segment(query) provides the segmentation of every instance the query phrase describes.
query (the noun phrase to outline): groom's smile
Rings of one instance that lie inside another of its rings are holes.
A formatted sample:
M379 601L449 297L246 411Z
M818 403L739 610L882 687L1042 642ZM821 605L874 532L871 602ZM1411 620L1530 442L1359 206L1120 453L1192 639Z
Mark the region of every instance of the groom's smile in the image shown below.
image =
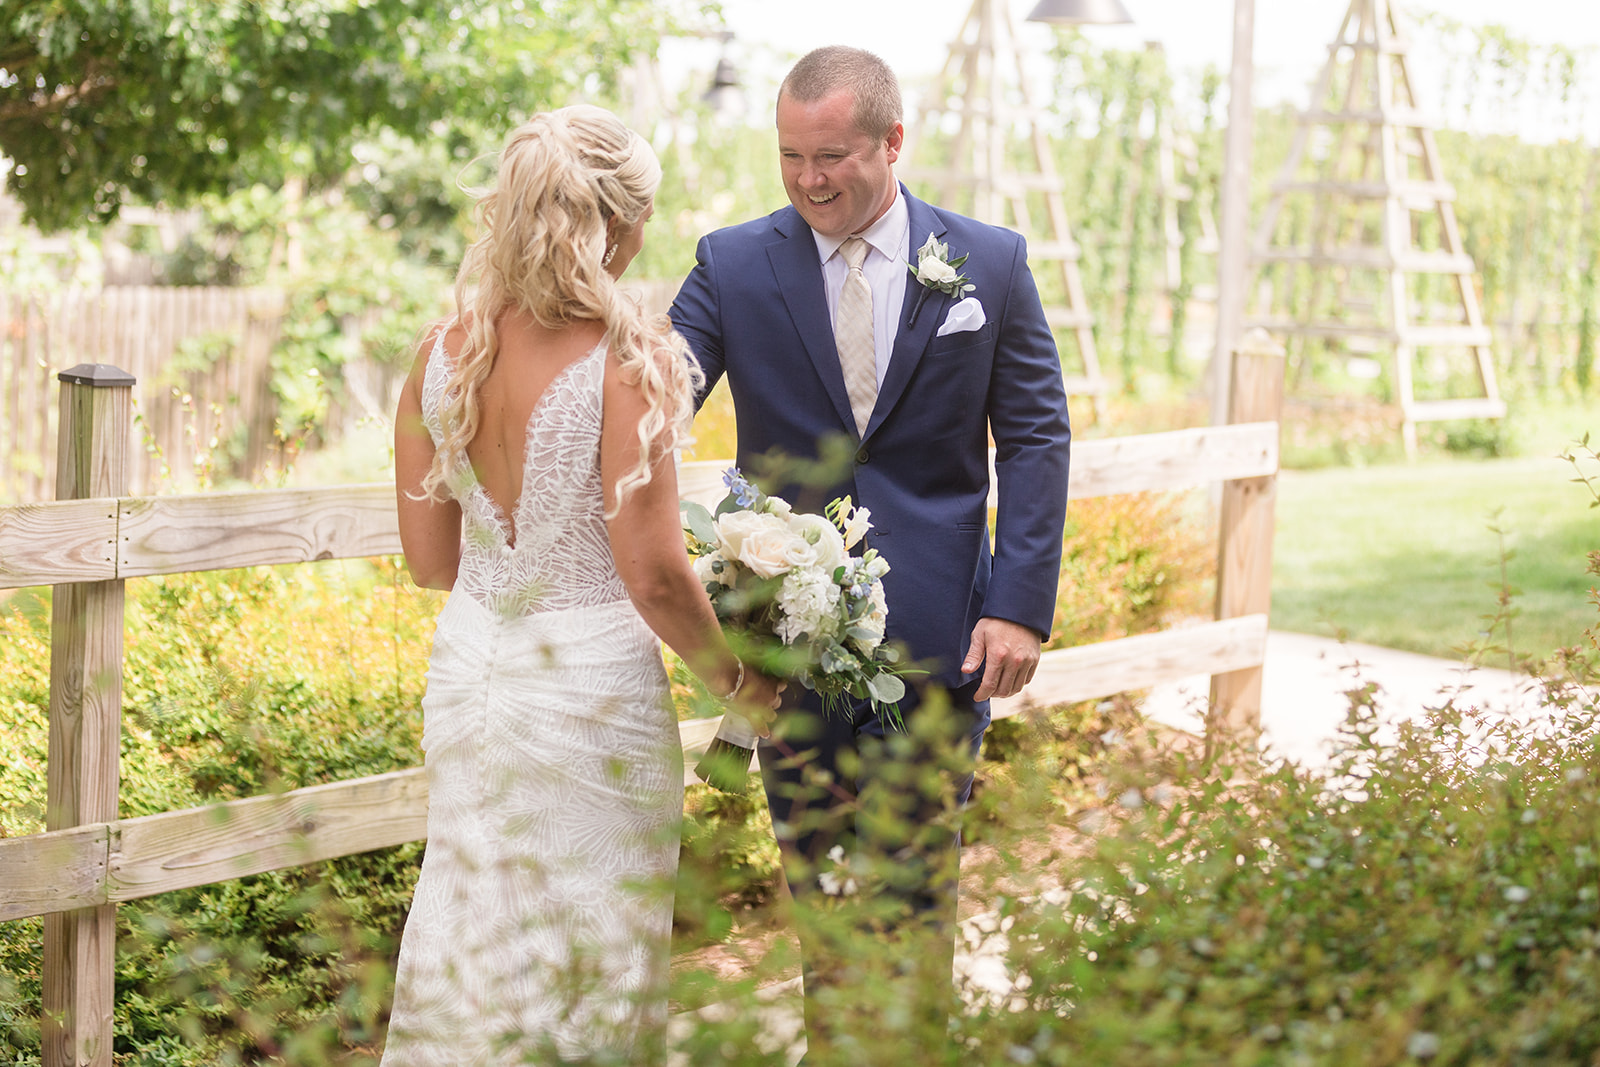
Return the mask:
M833 238L861 232L882 216L895 199L897 189L892 170L902 144L903 128L897 123L881 137L862 130L856 123L853 93L841 89L815 101L803 101L785 95L778 101L776 117L782 175L790 201L814 232Z

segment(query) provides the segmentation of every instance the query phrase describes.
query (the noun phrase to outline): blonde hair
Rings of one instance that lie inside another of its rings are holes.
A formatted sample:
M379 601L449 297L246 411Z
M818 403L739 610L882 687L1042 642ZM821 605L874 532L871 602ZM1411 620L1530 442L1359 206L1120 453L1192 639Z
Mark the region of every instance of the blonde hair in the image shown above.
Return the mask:
M603 265L608 258L608 224L631 229L642 222L661 179L661 168L650 146L611 113L595 106L580 105L540 114L513 131L501 153L495 188L480 197L475 211L481 235L467 249L455 283L456 304L467 335L450 374L440 412L443 437L421 488L430 497L443 496L447 470L462 456L479 429L480 390L499 353L498 322L507 311L523 310L543 327L557 329L579 320L600 320L606 327L606 340L626 379L639 382L648 408L637 429L640 461L616 483L616 499L604 514L613 517L629 494L651 481L651 467L662 452L674 448L693 416L693 394L704 379L694 358L665 315L647 316L635 301L622 293Z

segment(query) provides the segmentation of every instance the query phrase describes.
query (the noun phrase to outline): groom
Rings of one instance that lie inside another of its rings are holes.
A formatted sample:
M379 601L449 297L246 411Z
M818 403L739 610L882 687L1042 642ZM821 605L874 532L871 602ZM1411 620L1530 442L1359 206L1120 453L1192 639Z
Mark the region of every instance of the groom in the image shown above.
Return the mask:
M705 370L703 397L726 374L736 409L740 467L757 471L771 453L804 460L842 452L826 443L844 438L845 469L826 490L767 485L807 509L846 493L872 513L867 544L887 559L888 638L902 642L929 673L899 705L908 728L948 707L964 757L974 759L989 718L989 697L1014 695L1031 679L1053 618L1065 512L1070 430L1058 356L1019 236L911 198L892 173L903 143L901 99L895 75L879 57L861 50L834 45L806 54L780 87L776 115L781 171L791 207L705 237L670 315ZM786 710L759 755L793 895L811 894L831 845L855 840L851 799L875 777L904 790L906 746L880 743L890 729L863 701L850 716L824 716L809 692L809 716ZM908 892L914 908L938 930L945 975L953 948L958 836L945 821L918 845L924 882ZM947 796L915 799L910 807L929 824L965 803L972 784L970 764L947 778ZM926 285L907 268L930 235L949 249L944 261L967 257L954 272L929 263L924 274L957 294ZM999 491L993 551L988 537L989 451L992 436Z

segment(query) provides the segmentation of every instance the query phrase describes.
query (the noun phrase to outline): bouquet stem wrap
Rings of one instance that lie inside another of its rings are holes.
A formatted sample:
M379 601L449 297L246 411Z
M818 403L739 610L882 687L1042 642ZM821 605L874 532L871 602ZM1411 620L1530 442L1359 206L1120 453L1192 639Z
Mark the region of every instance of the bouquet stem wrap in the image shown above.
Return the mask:
M695 773L702 781L723 792L739 793L745 791L758 737L754 729L743 717L732 711L727 711L712 742L695 767Z

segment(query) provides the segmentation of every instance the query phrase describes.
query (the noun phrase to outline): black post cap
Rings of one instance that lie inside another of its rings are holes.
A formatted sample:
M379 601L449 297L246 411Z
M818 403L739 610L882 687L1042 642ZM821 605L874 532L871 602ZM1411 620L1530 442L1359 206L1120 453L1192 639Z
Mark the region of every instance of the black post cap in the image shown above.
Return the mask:
M76 365L58 373L58 380L64 383L87 385L98 388L135 385L137 380L133 375L111 364L86 363Z

